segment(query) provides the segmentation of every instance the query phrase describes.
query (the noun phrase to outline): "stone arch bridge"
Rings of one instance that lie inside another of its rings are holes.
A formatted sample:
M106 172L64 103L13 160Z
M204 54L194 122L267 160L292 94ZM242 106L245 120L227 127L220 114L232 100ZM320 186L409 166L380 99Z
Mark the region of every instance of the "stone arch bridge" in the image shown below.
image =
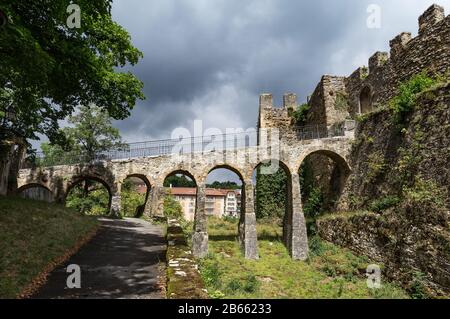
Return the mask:
M98 181L106 187L110 195L110 213L115 216L120 210L122 183L129 177L140 177L147 185L148 192L146 197L145 214L151 216L163 216L163 202L166 190L163 186L165 178L176 173L183 173L192 178L197 186L193 241L193 254L200 258L206 256L208 249L207 216L205 208L206 196L206 180L209 173L218 168L226 168L236 173L242 181L242 205L239 226L239 238L246 258L253 259L258 258L256 219L254 199L253 171L262 163L271 163L266 174L275 173L281 165L288 178L287 204L283 235L285 244L294 259L303 260L308 257L308 244L305 219L302 209L301 196L301 187L298 173L303 160L311 154L323 154L334 160L342 172L342 185L350 172L350 168L347 162L353 137L353 128L344 128L340 134L329 134L328 130L325 135L318 134L316 138L272 139L271 143L258 143L254 146L217 150L213 149L167 155L103 161L87 164L79 164L29 168L20 170L18 177L18 192L33 187L42 187L51 192L54 201L64 203L66 197L71 188L82 180L88 179Z

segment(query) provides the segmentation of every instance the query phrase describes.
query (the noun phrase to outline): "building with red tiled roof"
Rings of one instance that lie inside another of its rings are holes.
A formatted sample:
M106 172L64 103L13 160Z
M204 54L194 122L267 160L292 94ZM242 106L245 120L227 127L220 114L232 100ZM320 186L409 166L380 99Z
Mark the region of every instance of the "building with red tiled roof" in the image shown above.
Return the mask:
M227 216L238 217L240 213L241 201L241 190L231 190L207 188L206 191L206 212L208 216L214 216L220 218ZM185 219L190 221L194 220L197 188L171 187L170 192L180 204L183 208Z
M241 190L220 189L208 188L206 190L206 213L210 216L215 216L220 218L227 216L238 217L241 209ZM194 220L197 189L188 187L170 187L170 194L179 202L182 207L184 214L186 220L192 221ZM146 194L147 188L145 184L136 182L135 187L136 191L142 194Z

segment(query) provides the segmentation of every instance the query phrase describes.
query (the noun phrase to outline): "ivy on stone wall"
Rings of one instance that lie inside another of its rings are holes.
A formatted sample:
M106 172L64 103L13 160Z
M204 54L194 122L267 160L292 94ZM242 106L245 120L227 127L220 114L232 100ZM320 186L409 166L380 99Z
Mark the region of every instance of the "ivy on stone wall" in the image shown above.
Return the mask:
M263 164L257 168L256 195L255 203L256 205L256 217L259 219L282 219L285 213L287 190L287 176L281 167L275 174L267 175L261 173L261 167L266 167L271 164Z
M310 105L306 103L305 104L299 105L297 109L291 112L291 116L295 125L300 126L304 126L306 125L307 115L310 109Z

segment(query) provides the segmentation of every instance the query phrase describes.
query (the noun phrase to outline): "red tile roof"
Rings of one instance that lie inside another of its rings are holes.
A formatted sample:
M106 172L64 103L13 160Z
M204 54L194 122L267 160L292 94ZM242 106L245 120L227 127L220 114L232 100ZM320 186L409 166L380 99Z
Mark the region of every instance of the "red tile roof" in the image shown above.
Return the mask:
M198 189L194 188L172 187L174 188L170 188L171 194L177 196L195 196L197 190ZM233 192L235 192L232 190L207 188L206 191L206 195L208 196L212 196L225 197L228 193Z

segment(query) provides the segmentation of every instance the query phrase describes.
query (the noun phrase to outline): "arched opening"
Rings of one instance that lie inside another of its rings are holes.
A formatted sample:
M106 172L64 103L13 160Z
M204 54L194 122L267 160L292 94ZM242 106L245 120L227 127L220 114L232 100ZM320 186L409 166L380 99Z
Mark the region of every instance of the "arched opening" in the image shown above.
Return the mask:
M84 214L97 216L106 215L110 213L112 198L111 188L106 182L98 178L89 176L83 176L75 179L68 188L64 202L66 206L74 209Z
M324 150L314 152L305 157L300 167L299 173L303 210L307 224L308 235L313 237L316 233L316 222L317 218L323 215L334 211L339 200L350 172L349 167L344 158L334 152Z
M145 175L135 174L130 175L123 181L121 189L121 215L125 217L134 217L139 218L143 216L150 192L151 186L148 180Z
M360 94L360 111L359 109L360 114L363 114L368 113L372 111L372 92L370 88L370 87L367 86L363 88Z
M253 182L255 186L255 211L257 222L257 236L260 249L263 255L265 249L270 250L269 247L275 243L289 247L289 221L292 211L292 182L289 168L283 162L272 160L261 162L256 168L253 173Z
M245 201L245 197L244 180L241 173L236 169L227 165L215 166L208 174L206 181L206 198L205 209L208 220L208 233L212 249L214 249L216 242L220 242L227 241L230 246L237 245L236 239L238 235L239 225L239 221L242 213L244 213Z
M40 184L36 183L31 183L33 184L28 184L19 188L17 191L18 195L23 198L41 201L48 202L54 202L55 200L53 193L46 187Z
M165 178L164 183L165 193L163 209L164 215L168 217L181 218L192 223L194 220L196 210L196 206L197 184L193 175L186 171L179 170L181 171L175 171L171 173Z

